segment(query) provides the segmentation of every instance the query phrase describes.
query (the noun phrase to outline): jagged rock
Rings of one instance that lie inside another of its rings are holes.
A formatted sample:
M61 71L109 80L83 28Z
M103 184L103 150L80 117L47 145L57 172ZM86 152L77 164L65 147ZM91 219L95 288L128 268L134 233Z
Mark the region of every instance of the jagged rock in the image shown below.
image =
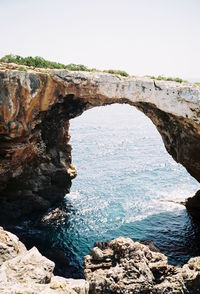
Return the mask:
M0 279L0 293L3 294L41 294L51 294L55 293L62 294L88 294L89 288L88 282L84 280L79 280L67 279L57 276L53 276L53 272L55 264L40 254L38 250L34 247L28 251L15 235L3 230L3 228L0 228L0 240L3 240L4 248L10 248L10 251L6 250L1 250Z
M75 279L66 279L67 287L67 288L72 290L74 291L78 294L87 294L89 291L89 283L86 281L82 279L77 280Z
M26 252L26 248L22 242L20 242L17 236L7 231L3 230L2 226L1 228L0 226L0 265L1 267L2 263L15 257L19 254L22 253Z
M93 260L102 260L104 257L104 255L101 249L97 247L94 247L92 251L91 252L91 253Z
M196 258L191 258L188 262L188 263L183 266L183 276L186 287L189 291L189 293L195 294L196 293L200 293L200 257L194 257Z
M7 261L2 264L0 268L0 283L5 283L10 282L12 283L16 281L21 282L33 281L37 283L45 284L50 282L53 272L54 266L55 266L53 262L42 256L39 252L35 246L24 254L20 254L14 258Z
M118 238L109 242L98 242L92 250L90 255L86 256L84 263L86 280L67 279L57 276L53 276L54 263L41 255L38 250L34 247L28 251L15 235L5 231L1 227L0 232L0 239L4 240L4 244L12 248L10 255L6 251L2 251L0 270L0 293L5 294L41 294L51 294L55 293L60 294L98 294L112 294L116 293L127 294L147 293L152 294L160 294L177 293L175 294L188 293L193 294L200 293L200 257L191 258L182 268L168 265L167 258L161 253L157 251L151 251L148 246L135 242L128 238ZM14 244L16 247L14 251Z
M84 264L86 281L88 279L90 286L90 294L109 294L113 293L128 294L146 293L159 294L175 293L179 294L184 293L200 293L200 257L192 258L181 268L168 265L167 258L160 252L151 251L149 247L138 242L135 242L128 238L124 238L120 237L109 242L107 248L103 249L95 247L91 252L91 254L85 257Z
M63 200L64 195L69 191L72 179L76 176L76 170L72 163L69 129L69 120L81 114L86 110L93 107L117 103L126 103L136 107L150 118L160 133L167 150L177 162L181 163L194 178L200 181L200 88L190 84L161 81L156 81L148 78L130 77L126 78L97 72L69 72L65 70L31 69L27 68L27 72L21 71L17 65L0 64L0 216L1 221L12 222L24 217L30 217L35 218ZM192 259L182 268L178 268L168 265L166 257L158 252L153 252L146 246L128 239L121 238L110 242L96 244L90 256L85 257L85 274L90 283L90 293L199 293L199 258ZM41 256L35 247L28 252L15 236L0 229L0 293L75 293L88 293L88 284L84 281L68 281L59 277L52 277L53 263ZM200 198L198 192L195 197L186 202L187 207L199 209ZM47 215L41 220L49 222L56 219L60 212L56 211ZM25 276L28 282L24 282Z
M79 115L89 108L116 103L126 103L136 107L150 118L160 133L166 148L176 161L182 164L194 178L200 181L200 109L199 105L200 95L200 87L187 83L180 83L154 80L149 78L131 77L126 78L99 72L71 72L64 70L32 69L27 68L27 72L18 70L19 66L0 63L0 70L0 175L0 217L1 221L16 219L23 217L32 217L45 211L62 200L65 194L69 191L72 179L76 174L76 169L72 164L69 128L69 120Z

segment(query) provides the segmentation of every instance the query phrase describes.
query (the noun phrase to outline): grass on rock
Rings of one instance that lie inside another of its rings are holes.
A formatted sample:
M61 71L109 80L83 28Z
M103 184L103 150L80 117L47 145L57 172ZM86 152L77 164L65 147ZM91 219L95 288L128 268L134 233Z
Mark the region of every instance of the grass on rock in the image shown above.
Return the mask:
M50 61L38 56L34 57L29 56L27 57L22 57L18 55L8 54L10 55L6 55L0 59L0 62L11 63L19 64L19 65L31 67L36 68L60 69L64 69L72 71L89 71L87 72L97 71L97 69L91 69L84 65L80 64L71 64L73 63L66 65L61 63ZM124 77L128 77L129 75L125 71L121 70L106 70L103 72L111 73L109 74L119 75Z
M9 63L13 63L21 65L18 70L24 71L26 72L27 70L25 66L36 68L55 69L64 69L72 71L88 71L86 72L98 71L98 70L94 68L90 68L84 65L80 64L73 64L73 63L65 65L65 64L47 60L39 56L33 57L32 56L24 57L17 55L16 55L11 54L3 56L0 60L0 62ZM174 81L179 83L188 82L178 77L167 77L160 75L156 77L154 76L146 76L148 77L155 80ZM129 77L129 75L126 71L120 70L108 69L110 70L104 70L103 72L111 74L118 76L127 77ZM195 85L200 86L200 83L194 83Z
M154 76L146 76L152 79L159 80L170 81L174 81L180 83L184 83L182 82L186 83L187 81L182 79L178 77L167 77L160 75L156 77Z

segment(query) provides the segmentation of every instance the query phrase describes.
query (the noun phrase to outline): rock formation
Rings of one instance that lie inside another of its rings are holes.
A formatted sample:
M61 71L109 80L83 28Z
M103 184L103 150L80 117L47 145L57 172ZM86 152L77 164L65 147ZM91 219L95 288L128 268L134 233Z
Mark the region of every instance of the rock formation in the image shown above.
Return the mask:
M193 294L200 293L200 257L192 258L181 268L169 265L168 264L167 259L162 253L152 251L148 246L135 242L128 238L118 238L111 241L107 244L98 244L85 259L85 276L89 283L89 294L96 294L104 293L109 294L114 294L118 293L123 294L160 294L177 293L175 294L188 293Z
M85 257L84 266L85 279L68 279L53 275L54 265L52 261L41 255L39 251L34 247L28 251L16 236L0 227L0 293L5 294L13 294L17 293L26 294L108 294L164 294L173 293L180 294L184 293L195 294L200 293L200 257L191 258L182 268L168 265L167 258L161 253L155 250L152 246L148 246L135 242L128 238L118 238L113 240L108 243L102 242L97 243L89 255Z
M71 181L76 174L76 170L72 163L69 129L69 120L79 115L84 111L90 108L115 103L127 103L136 107L150 118L160 133L167 150L177 162L181 163L194 178L200 181L200 93L200 88L190 84L182 84L174 82L159 81L148 78L130 77L126 78L99 72L71 72L64 70L47 70L27 68L27 72L19 69L17 65L9 64L0 64L0 216L1 220L8 220L32 215L46 210L62 200L66 192L70 189Z
M54 263L40 254L38 250L34 247L28 251L15 235L5 231L0 226L0 294L16 294L14 293L22 294L41 294L39 293L48 294L88 294L89 288L88 282L84 280L79 280L67 279L53 275Z

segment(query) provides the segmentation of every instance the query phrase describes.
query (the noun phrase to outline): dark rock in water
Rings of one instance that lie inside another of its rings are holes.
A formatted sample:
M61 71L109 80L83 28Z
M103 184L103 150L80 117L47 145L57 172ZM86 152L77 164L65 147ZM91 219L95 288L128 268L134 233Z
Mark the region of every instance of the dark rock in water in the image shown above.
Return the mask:
M50 209L39 218L36 223L41 226L53 226L55 227L60 225L64 222L66 221L68 212L67 208L63 204L63 206L58 205L60 206L55 208Z
M89 284L90 289L89 293L94 294L104 293L105 294L113 294L117 293L122 294L145 294L149 293L156 294L175 293L179 294L184 293L189 293L193 294L200 293L200 257L192 258L182 268L169 265L166 256L159 252L157 252L153 246L153 251L149 248L152 246L151 242L148 246L135 242L128 238L124 238L120 237L109 242L105 249L94 247L89 256L86 256L84 262L84 269L85 277Z
M200 190L198 191L197 191L195 195L193 197L189 197L186 201L185 204L188 209L189 210L194 211L198 211L199 213L200 209Z

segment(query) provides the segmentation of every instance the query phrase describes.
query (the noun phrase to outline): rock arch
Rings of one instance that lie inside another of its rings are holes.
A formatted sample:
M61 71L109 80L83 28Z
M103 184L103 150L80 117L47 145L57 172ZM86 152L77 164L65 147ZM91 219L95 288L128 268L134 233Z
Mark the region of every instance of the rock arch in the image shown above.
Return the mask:
M89 108L116 103L127 103L137 108L150 118L160 133L167 151L177 162L181 163L194 178L200 181L200 109L199 105L200 95L200 88L193 85L173 82L159 81L148 78L131 77L125 78L98 72L71 72L63 70L34 70L30 69L26 72L20 71L13 65L1 65L0 70L0 196L0 214L2 219L7 218L14 219L43 211L62 200L66 192L70 189L71 181L76 175L76 171L72 163L69 129L69 120L79 115Z

